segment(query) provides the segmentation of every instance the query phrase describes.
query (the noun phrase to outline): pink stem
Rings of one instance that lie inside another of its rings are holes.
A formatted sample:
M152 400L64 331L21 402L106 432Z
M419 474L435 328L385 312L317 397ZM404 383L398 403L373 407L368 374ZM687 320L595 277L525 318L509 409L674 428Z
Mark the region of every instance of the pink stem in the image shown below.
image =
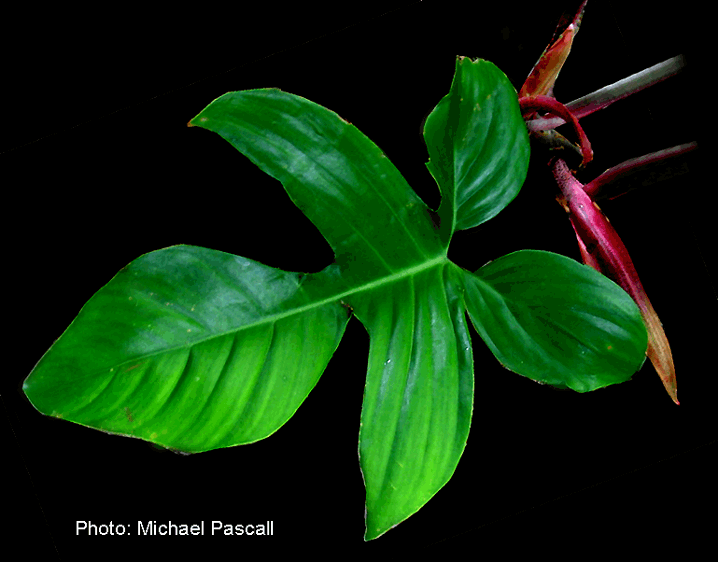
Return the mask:
M595 198L598 193L603 187L612 182L630 175L645 166L687 153L697 148L697 142L692 142L652 153L636 158L628 160L607 170L602 174L584 186L584 190L591 198ZM614 198L621 194L616 194L610 198Z
M559 102L554 98L548 96L540 95L539 96L525 97L519 99L519 104L523 115L530 111L545 111L563 118L568 122L571 122L579 138L583 159L581 166L588 164L593 159L593 152L589 141L585 133L577 120L567 107Z
M641 312L648 334L648 345L647 354L659 375L670 397L678 405L675 372L671 351L660 321L645 292L625 246L613 227L605 216L584 190L583 186L572 174L565 162L557 158L552 165L553 174L562 192L562 196L559 201L567 211L578 239L584 262L618 283L636 302Z

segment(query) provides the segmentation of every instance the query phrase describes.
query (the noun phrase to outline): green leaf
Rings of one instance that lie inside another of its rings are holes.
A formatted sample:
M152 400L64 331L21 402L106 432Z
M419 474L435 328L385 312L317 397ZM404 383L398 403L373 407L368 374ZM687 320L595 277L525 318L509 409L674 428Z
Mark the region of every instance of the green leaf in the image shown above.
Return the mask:
M200 247L177 246L146 254L124 268L84 306L77 318L37 365L23 387L34 407L47 414L114 433L129 435L183 451L195 452L253 442L271 435L292 416L318 380L339 343L348 319L347 310L334 300L318 301L303 288L298 274L283 272L247 259Z
M396 281L390 285L362 293L354 301L354 312L367 328L371 340L368 371L361 419L360 442L360 459L367 495L366 540L376 538L418 510L450 479L464 449L470 426L473 396L473 365L470 341L464 315L460 270L454 265L447 262Z
M466 305L474 326L498 360L508 369L538 381L583 392L626 381L645 361L647 334L637 306L630 296L617 285L591 268L563 256L543 251L526 250L512 253L489 263L473 274L465 272Z
M494 217L516 197L526 177L529 159L529 139L518 103L516 91L505 75L492 63L479 59L475 61L460 56L456 62L456 70L450 93L443 98L426 120L424 134L430 158L427 166L441 190L442 200L438 212L441 223L441 239L447 248L453 232L474 227Z
M503 353L527 343L548 356L556 342L539 334L539 325L557 331L551 322L573 306L572 321L584 322L585 342L602 342L608 325L617 352L594 347L590 362L582 364L584 347L565 348L580 380L582 370L593 376L593 365L620 354L620 363L639 365L645 346L636 345L635 314L611 285L563 263L568 259L542 253L531 254L535 259L506 258L493 264L517 262L514 268L489 265L473 276L447 260L447 246L455 229L472 227L496 214L512 199L524 180L528 157L525 126L518 116L517 97L506 77L490 63L460 59L451 93L431 115L426 128L431 170L443 193L440 231L435 227L429 210L379 148L340 116L305 99L273 89L228 93L208 106L189 123L218 133L269 175L279 180L295 204L313 221L335 252L335 262L316 274L284 272L244 258L193 246L176 246L147 254L128 265L93 297L25 381L24 392L41 412L85 425L192 452L252 442L270 435L289 419L315 385L339 343L352 310L370 333L370 351L360 433L360 460L367 491L366 539L375 538L416 512L450 479L466 444L473 404L473 359L464 311L467 307L482 336ZM557 293L541 289L550 276L580 282L588 278L591 290ZM533 291L544 300L542 306L527 306ZM539 367L565 369L565 365L546 362ZM518 312L512 318L501 307ZM631 335L619 335L619 326Z
M442 252L426 206L383 152L356 128L329 110L303 98L274 89L264 89L228 93L217 99L189 123L218 133L266 173L280 181L292 200L315 225L334 250L339 267L351 266L352 274L373 280L377 273L387 273L431 259Z
M223 95L190 122L219 133L265 171L280 180L291 198L315 223L336 252L337 261L315 275L283 272L245 259L200 248L179 246L148 254L132 263L97 293L27 379L24 390L35 406L45 413L112 432L126 434L185 451L198 451L250 442L268 436L291 416L317 381L342 336L351 308L355 308L370 331L372 350L366 388L375 390L390 376L394 389L407 381L418 391L408 409L368 391L364 408L395 418L394 439L401 452L381 439L363 439L362 454L372 507L367 538L379 535L417 510L451 477L467 439L473 395L472 365L456 272L451 283L445 286L444 269L451 268L427 209L383 153L361 133L332 112L300 97L274 90L259 90ZM376 469L392 458L407 462L404 475L391 481L402 490L402 502L382 488L383 476ZM409 355L376 368L377 350L389 345ZM426 384L433 381L445 389L429 402ZM411 322L398 331L392 325L392 311ZM431 430L411 422L418 413L430 420ZM381 425L367 424L361 435L382 430ZM438 340L433 343L425 322L430 323ZM433 464L420 455L430 450Z

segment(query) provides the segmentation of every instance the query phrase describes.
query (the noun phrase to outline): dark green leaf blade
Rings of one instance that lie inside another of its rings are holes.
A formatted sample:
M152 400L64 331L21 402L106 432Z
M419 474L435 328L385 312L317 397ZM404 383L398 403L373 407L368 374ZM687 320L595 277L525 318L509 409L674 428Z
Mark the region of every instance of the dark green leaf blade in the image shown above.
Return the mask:
M529 142L525 124L520 112L516 91L506 76L492 63L479 59L475 61L460 56L456 62L456 69L450 92L440 102L427 119L424 128L424 136L430 159L427 166L442 192L442 200L438 211L441 223L441 241L447 247L453 232L474 227L494 217L516 197L526 177L529 159Z
M370 337L370 355L360 429L360 461L366 489L366 540L374 539L416 512L451 478L464 449L470 426L473 398L473 366L471 346L465 316L459 269L448 261L401 278L379 290L369 290L352 298L355 313L368 330Z
M292 416L316 383L338 345L349 317L345 308L334 299L319 301L311 291L305 291L298 274L284 272L237 256L194 246L175 246L144 255L127 266L89 300L73 323L40 361L24 383L24 391L35 407L43 413L110 432L133 436L190 453L256 441L272 434Z
M314 224L333 248L339 266L350 264L356 276L366 271L369 279L377 273L387 273L425 261L441 254L438 238L425 205L382 151L356 128L331 111L301 97L273 89L261 89L228 93L215 100L189 123L218 133L266 173L280 181L292 200Z
M501 363L510 370L538 381L583 392L626 381L639 369L645 360L647 334L638 308L628 294L617 285L592 269L566 257L544 251L526 250L506 255L482 267L474 274L465 272L466 302L470 317L478 332Z

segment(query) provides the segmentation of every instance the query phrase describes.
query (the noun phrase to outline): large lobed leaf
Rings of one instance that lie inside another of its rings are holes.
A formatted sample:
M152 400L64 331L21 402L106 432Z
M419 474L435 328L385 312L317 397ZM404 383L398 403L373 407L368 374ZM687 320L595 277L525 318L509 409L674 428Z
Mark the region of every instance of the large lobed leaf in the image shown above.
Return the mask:
M495 261L472 275L447 260L447 246L455 229L472 227L494 216L516 195L526 175L528 140L514 90L504 75L491 63L459 58L451 91L427 119L425 134L431 160L428 165L443 194L438 232L430 219L428 209L376 145L334 113L303 98L272 89L228 93L212 103L189 123L218 133L263 170L280 181L293 201L317 226L336 253L336 261L319 273L307 275L281 271L246 259L203 248L176 245L135 259L93 297L25 381L24 389L31 402L45 414L189 452L253 442L269 435L288 420L317 382L342 337L352 309L371 337L360 433L360 460L367 493L367 539L375 538L416 512L451 478L467 441L473 402L473 362L464 309L499 360L510 369L540 381L586 390L624 380L640 365L645 349L645 331L637 308L619 287L571 260L543 252L519 252Z

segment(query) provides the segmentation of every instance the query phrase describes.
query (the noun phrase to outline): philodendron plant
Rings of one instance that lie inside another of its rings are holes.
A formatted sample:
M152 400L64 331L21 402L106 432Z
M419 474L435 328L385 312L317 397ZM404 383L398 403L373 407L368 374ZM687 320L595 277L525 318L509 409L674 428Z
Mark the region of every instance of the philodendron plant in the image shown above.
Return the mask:
M368 330L370 345L359 441L360 465L366 488L366 540L374 539L416 512L451 478L464 449L470 427L474 395L474 364L466 314L498 361L509 370L542 383L585 392L628 380L644 363L649 338L639 305L620 285L595 270L566 257L545 251L523 250L499 257L475 271L467 271L446 257L454 232L476 227L497 215L516 197L527 175L530 147L528 120L548 120L535 112L547 108L578 124L571 110L557 109L545 93L519 95L506 77L492 62L458 57L451 89L427 118L423 132L430 158L427 166L442 195L437 211L428 209L381 150L353 125L328 109L277 88L232 92L217 98L188 124L218 133L267 174L279 180L294 203L313 222L334 250L335 261L316 274L282 271L245 258L202 247L179 245L151 252L130 263L92 297L27 378L23 391L41 413L116 434L132 436L175 450L192 453L251 443L270 436L292 417L322 375L353 316ZM616 248L614 239L595 241L605 228L582 218L570 170L554 156L551 162L584 250L604 263ZM549 49L532 76L556 61Z

